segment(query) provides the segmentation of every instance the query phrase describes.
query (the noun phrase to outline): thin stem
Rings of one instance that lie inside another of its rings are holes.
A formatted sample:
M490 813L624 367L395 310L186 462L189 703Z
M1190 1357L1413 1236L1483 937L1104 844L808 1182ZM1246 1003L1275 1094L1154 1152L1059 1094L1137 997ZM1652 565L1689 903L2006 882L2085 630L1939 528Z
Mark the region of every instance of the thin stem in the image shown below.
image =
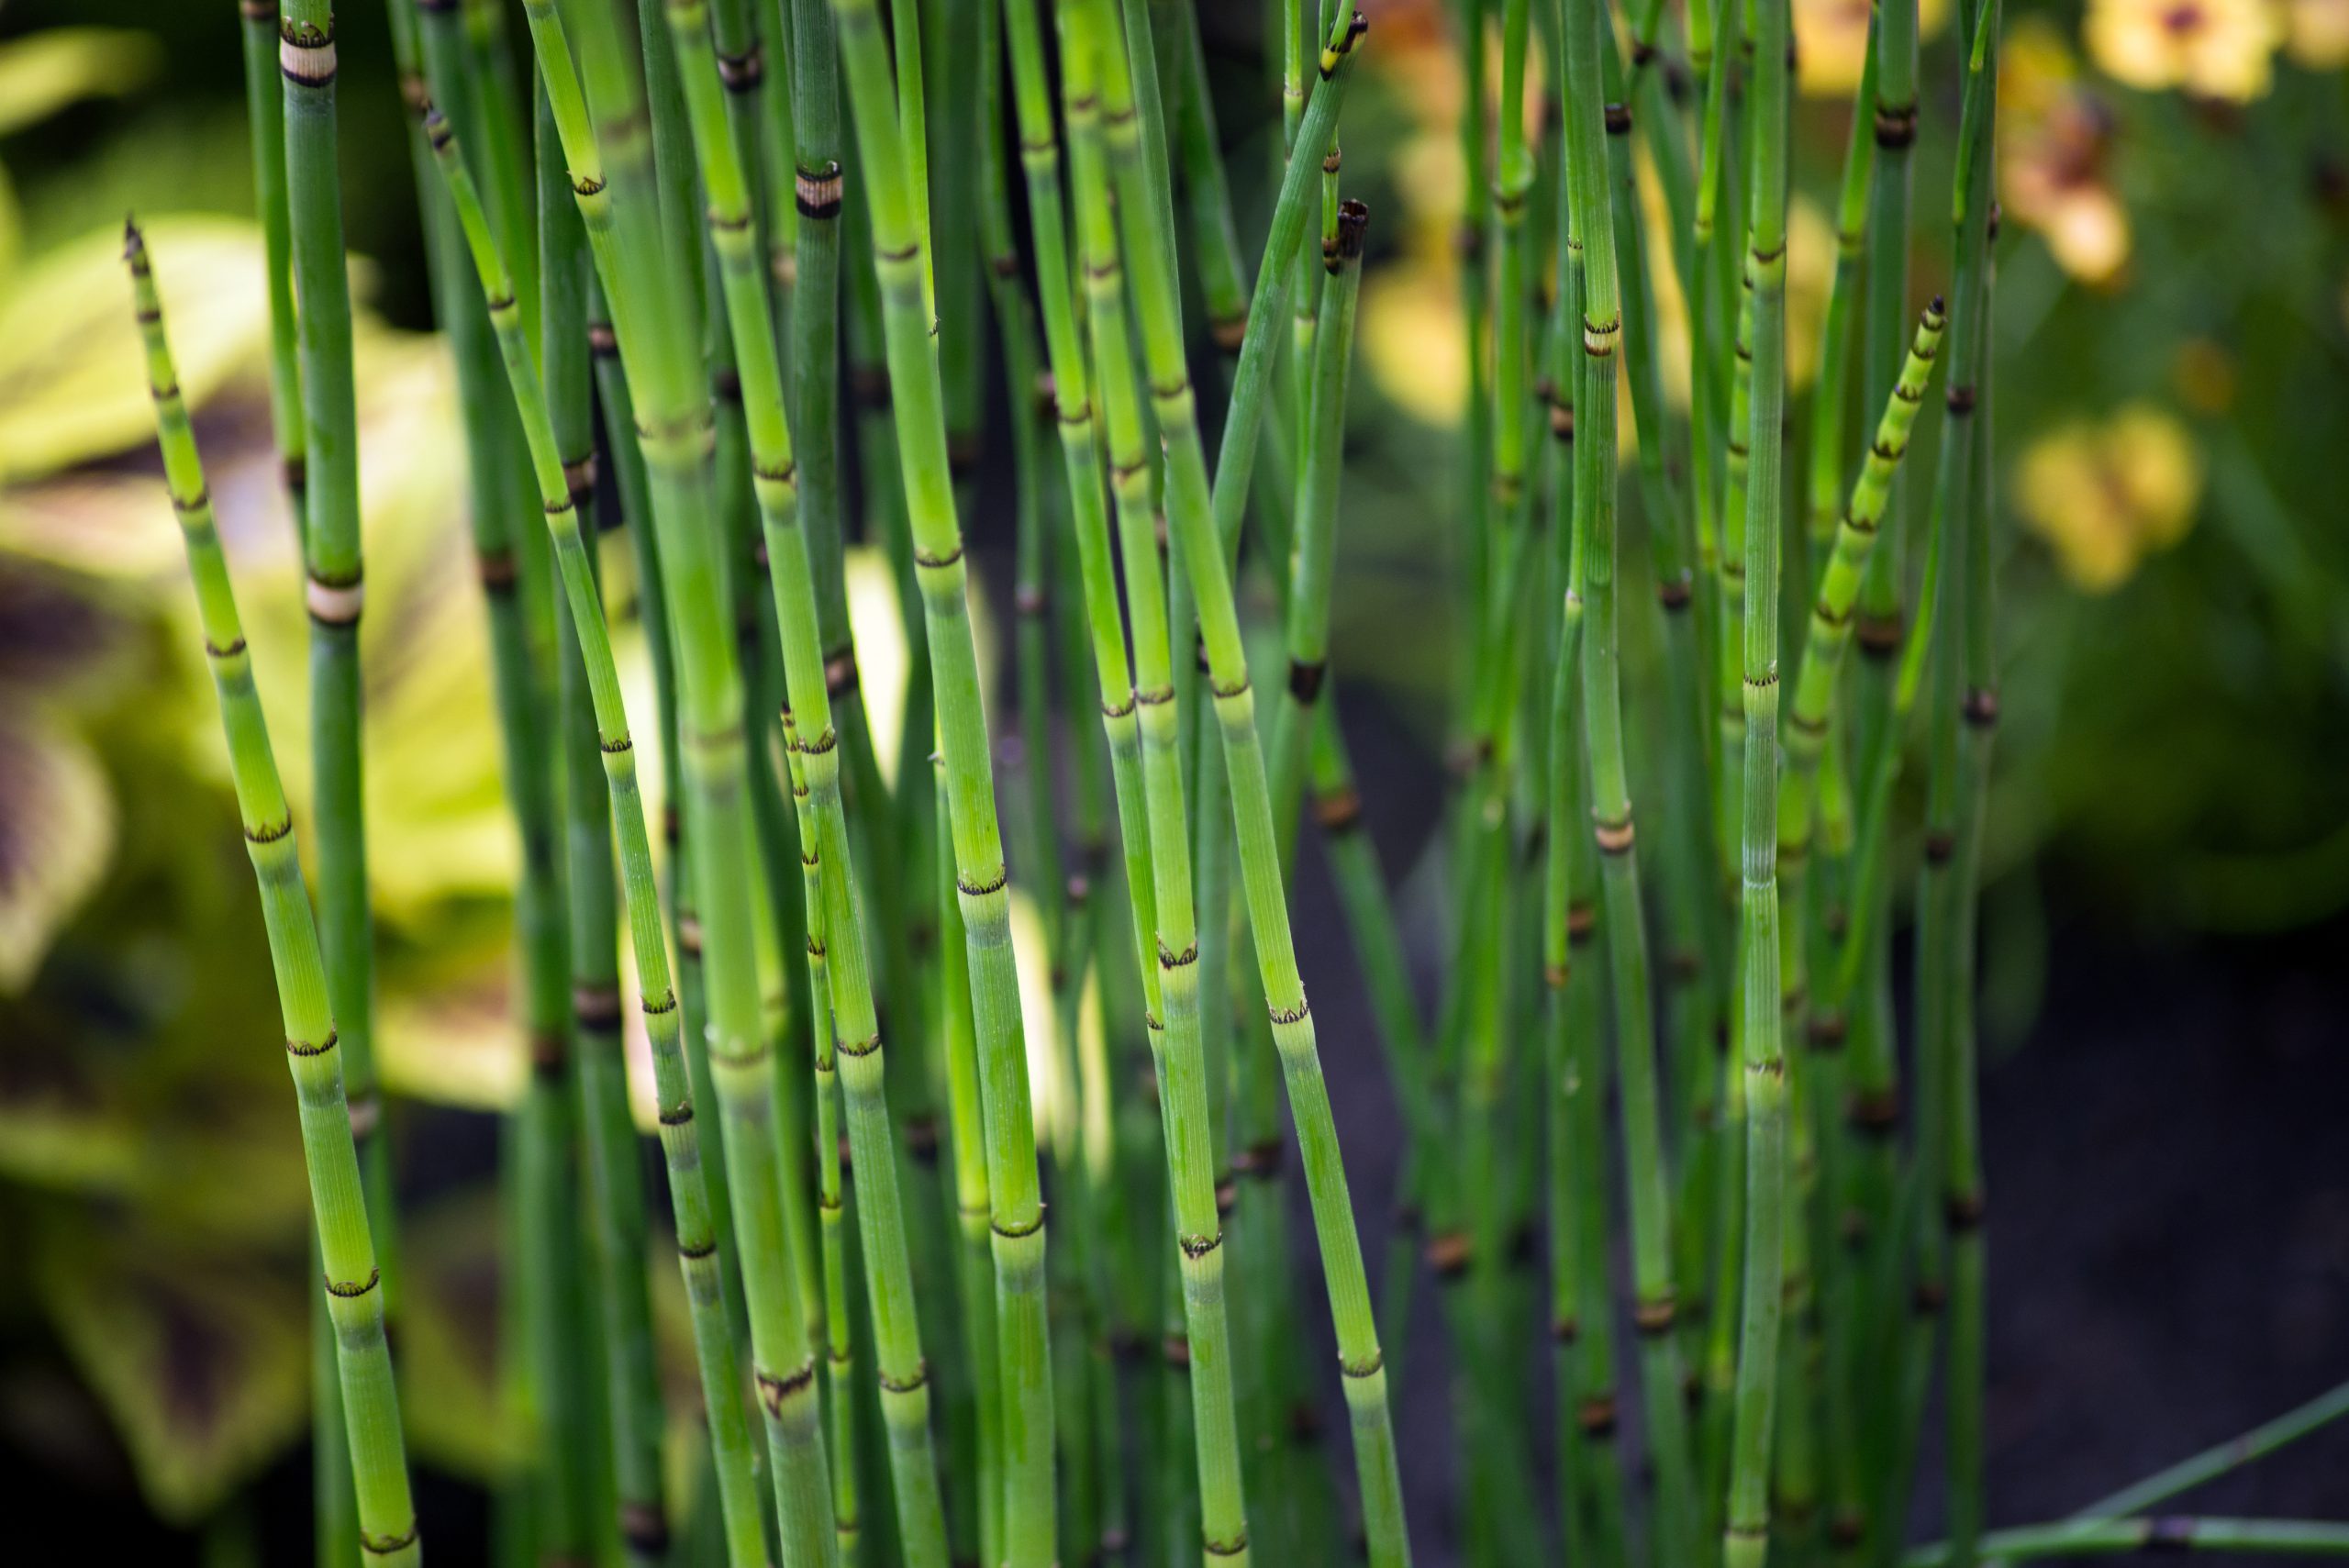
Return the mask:
M243 830L260 891L299 1112L328 1311L332 1320L358 1507L361 1548L369 1560L410 1568L422 1562L384 1322L384 1305L320 947L299 864L290 813L275 764L187 409L165 335L161 302L144 242L135 225L126 225L125 244L169 491L181 526L228 745ZM295 60L315 72L317 44Z
M2175 1516L2113 1520L2085 1525L2065 1522L1991 1531L1980 1538L1983 1555L2009 1561L2186 1550L2266 1555L2325 1557L2349 1555L2349 1524L2315 1521ZM1902 1568L1944 1568L1960 1561L1945 1541L1912 1549L1900 1559Z

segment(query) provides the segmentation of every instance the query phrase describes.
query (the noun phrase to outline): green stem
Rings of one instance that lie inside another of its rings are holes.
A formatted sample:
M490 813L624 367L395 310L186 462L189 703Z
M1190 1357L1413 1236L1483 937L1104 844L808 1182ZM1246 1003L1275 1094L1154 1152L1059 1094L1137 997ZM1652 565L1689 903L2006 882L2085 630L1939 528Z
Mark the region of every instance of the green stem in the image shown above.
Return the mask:
M411 1568L421 1559L384 1321L384 1305L320 946L298 860L290 813L275 764L187 409L166 339L161 304L144 242L135 225L126 225L125 244L169 491L180 521L228 746L243 829L262 898L300 1119L328 1315L332 1321L358 1509L361 1546L368 1560ZM289 71L298 65L315 82L321 43L289 43Z
M2327 1557L2349 1554L2349 1524L2313 1521L2174 1516L2114 1520L2087 1525L2065 1522L1991 1531L1980 1539L1984 1555L2009 1561L2162 1551L2203 1551L2263 1555ZM1909 1550L1900 1560L1903 1568L1944 1568L1961 1562L1946 1542Z

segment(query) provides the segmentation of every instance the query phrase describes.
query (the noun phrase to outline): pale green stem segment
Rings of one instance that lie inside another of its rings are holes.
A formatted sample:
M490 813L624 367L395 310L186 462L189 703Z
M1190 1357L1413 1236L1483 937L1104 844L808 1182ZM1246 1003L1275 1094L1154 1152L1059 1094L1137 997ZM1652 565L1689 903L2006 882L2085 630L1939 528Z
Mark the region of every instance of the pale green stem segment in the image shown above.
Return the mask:
M287 0L281 9L279 43L294 287L298 300L299 369L306 457L306 603L310 617L312 760L318 828L319 922L332 1011L340 1031L369 1216L382 1263L394 1262L393 1205L387 1151L382 1147L373 1046L373 945L365 839L359 625L363 604L358 453L350 289L343 245L335 84L337 56L329 0Z
M281 463L281 477L293 513L297 542L306 529L306 444L294 284L292 221L289 196L284 94L278 72L278 16L276 0L239 0L249 129L256 206L263 231L271 330L270 373L272 420Z
M730 1053L712 1048L713 1073L729 1125L725 1146L751 1326L755 1377L766 1424L786 1557L795 1562L835 1562L838 1549L808 1322L783 1246L782 1179L772 1123L776 1067L761 1030ZM736 352L745 391L745 413L753 422L754 477L763 510L773 515L777 486L788 491L791 451L782 427L782 397L762 250L750 218L747 192L703 4L686 0L668 7L679 73L707 190L710 231L730 315L755 314L737 326Z
M1614 995L1619 1079L1631 1231L1636 1326L1641 1335L1642 1396L1657 1483L1656 1530L1663 1561L1694 1562L1698 1503L1690 1464L1672 1262L1673 1254L1648 960L1620 691L1617 521L1617 355L1622 321L1612 195L1607 173L1598 51L1604 45L1604 7L1594 0L1578 0L1565 7L1566 187L1570 258L1580 258L1582 368L1575 405L1575 526L1583 539L1586 629L1581 662L1592 833L1599 859L1604 931Z
M1141 758L1141 800L1119 799L1121 823L1138 808L1145 816L1152 903L1136 909L1138 933L1152 933L1141 957L1166 1151L1188 1361L1192 1439L1197 1469L1202 1550L1210 1561L1245 1563L1250 1556L1224 1283L1225 1269L1200 1020L1199 954L1166 608L1137 369L1133 361L1119 239L1103 147L1102 116L1131 137L1138 111L1130 96L1101 94L1103 58L1118 41L1105 7L1078 5L1063 11L1063 81L1088 303L1131 628Z
M647 1226L638 1139L629 1105L618 978L618 880L608 791L603 779L601 744L577 631L566 603L557 603L557 641L576 1077L600 1298L601 1348L609 1416L613 1496L619 1535L631 1563L653 1568L666 1558L670 1529L661 1461L664 1421L646 1270ZM538 94L536 157L542 314L539 357L552 425L575 510L592 516L596 482L588 312L591 280L585 243L543 94Z
M1262 981L1300 1143L1345 1380L1371 1562L1382 1568L1409 1561L1386 1375L1341 1153L1290 928L1269 788L1230 578L1218 525L1185 357L1179 294L1165 240L1173 224L1142 165L1143 143L1128 122L1133 101L1128 51L1148 50L1150 40L1129 38L1102 50L1104 113L1153 409L1165 454L1165 495L1170 528L1197 603L1229 776L1245 894ZM1282 255L1284 217L1290 245L1300 236L1310 174L1331 128L1342 69L1364 24L1341 12L1319 58L1323 84L1307 111L1305 133L1290 163L1248 330L1252 343L1275 312L1257 313ZM1100 0L1093 0L1101 37L1115 41L1119 30ZM1230 461L1234 442L1253 447L1252 422L1228 437L1222 458ZM1244 346L1235 385L1248 383L1251 356ZM1244 505L1244 463L1233 505Z
M858 144L871 188L871 212L899 455L935 691L937 727L943 754L980 1054L1003 1366L1007 1560L1016 1568L1042 1568L1056 1557L1052 1374L1045 1307L1045 1229L1018 983L1009 935L1009 891L994 789L987 728L967 601L967 571L948 462L940 371L930 341L921 194L908 175L885 45L873 0L835 0L834 10Z
M411 1568L422 1561L384 1322L384 1302L322 955L293 834L291 815L278 774L189 417L165 335L161 302L143 239L136 226L126 226L125 245L169 492L180 521L228 745L243 829L260 890L300 1119L328 1315L331 1320L357 1497L361 1546L368 1561Z
M1769 1547L1772 1465L1787 1269L1788 1070L1782 1037L1778 831L1779 582L1784 480L1785 322L1787 167L1788 7L1787 0L1756 0L1752 107L1751 211L1745 286L1751 304L1749 474L1746 491L1742 694L1744 748L1741 923L1742 1033L1746 1100L1746 1222L1731 1461L1723 1554L1725 1568L1761 1568Z
M1947 322L1942 299L1935 297L1923 313L1834 536L1833 550L1822 567L1793 687L1785 746L1786 772L1779 808L1778 838L1781 854L1799 858L1810 840L1818 771L1836 714L1839 679L1867 561L1880 529L1895 475L1907 450Z
M802 849L803 892L807 904L807 959L812 1012L810 1021L814 1076L817 1187L825 1297L833 1480L834 1529L841 1562L853 1563L858 1558L860 1535L855 1473L858 1449L857 1402L852 1384L854 1357L841 1160L836 1032L833 1027L821 834L815 816L797 727L787 707L782 717L785 751Z
M428 112L427 126L478 271L523 428L587 677L612 806L631 943L651 1053L680 1257L689 1299L730 1564L735 1568L763 1562L765 1551L738 1362L725 1316L718 1262L675 997L671 983L632 747L600 598L540 382L521 328L520 309L480 202L444 121ZM612 206L561 28L544 4L531 7L544 84L564 146L575 196L592 245L610 245ZM812 1369L804 1396L781 1401L788 1411L803 1407L813 1425ZM778 1404L762 1379L763 1401Z

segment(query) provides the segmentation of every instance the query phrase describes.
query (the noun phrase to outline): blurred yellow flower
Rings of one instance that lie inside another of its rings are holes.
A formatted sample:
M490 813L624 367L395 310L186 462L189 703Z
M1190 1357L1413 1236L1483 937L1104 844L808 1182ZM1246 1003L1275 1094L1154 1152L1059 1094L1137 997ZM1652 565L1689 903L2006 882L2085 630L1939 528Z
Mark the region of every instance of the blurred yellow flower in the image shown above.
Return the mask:
M2202 97L2245 103L2265 94L2271 81L2271 57L2277 42L2277 25L2266 0L2090 0L2083 31L2087 49L2103 71L2126 85L2149 90L2178 88Z
M2016 23L2001 49L1998 127L2000 194L2005 213L2043 235L2060 266L2084 282L2108 283L2118 275L2130 254L2131 232L2125 209L2104 172L2113 129L2110 115L2080 82L2077 61L2060 34L2044 19L2032 16Z
M2039 439L2023 453L2014 477L2016 501L2026 525L2049 545L2064 573L2075 584L2090 593L2108 593L2128 578L2146 555L2175 544L2190 526L2201 489L2201 462L2188 429L2173 415L2138 403L2100 422L2074 421Z
M2312 71L2332 69L2349 63L2349 0L2280 0L2281 26L2285 53L2297 64Z
M1798 90L1807 96L1850 96L1859 85L1867 49L1872 0L1793 0L1792 19L1795 35ZM1947 22L1950 0L1920 0L1919 16L1920 38L1934 37Z

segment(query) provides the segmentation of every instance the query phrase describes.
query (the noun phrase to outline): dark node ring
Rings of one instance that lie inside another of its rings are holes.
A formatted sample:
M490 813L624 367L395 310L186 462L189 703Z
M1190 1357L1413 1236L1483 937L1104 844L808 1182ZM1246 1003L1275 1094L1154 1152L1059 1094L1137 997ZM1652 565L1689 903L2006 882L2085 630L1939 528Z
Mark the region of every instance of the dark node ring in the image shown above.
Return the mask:
M306 1058L321 1056L334 1051L339 1043L339 1031L330 1028L322 1042L313 1045L289 1039L286 1042L286 1048L290 1055Z
M1614 1398L1603 1396L1584 1401L1577 1410L1577 1422L1585 1435L1594 1439L1604 1440L1611 1438L1617 1426L1617 1412Z
M340 1299L351 1300L362 1298L375 1289L380 1283L380 1268L372 1267L365 1281L355 1284L337 1281L328 1276L324 1281L324 1286L328 1294Z
M862 1059L878 1052L882 1048L882 1036L876 1032L855 1041L840 1040L836 1042L836 1049L839 1054L856 1059Z
M1944 1217L1947 1229L1954 1233L1963 1234L1978 1229L1986 1217L1986 1201L1979 1190L1950 1195L1944 1202Z
M1976 687L1969 690L1965 696L1962 711L1968 724L1977 728L1988 728L1997 725L1999 712L1999 701L1997 692L1991 688Z
M1203 1539L1203 1551L1207 1555L1218 1557L1236 1557L1247 1552L1249 1546L1249 1537L1244 1529L1230 1540Z
M1250 688L1250 682L1244 673L1239 680L1228 686L1220 682L1210 681L1211 695L1218 700L1226 700L1239 697L1247 694Z
M1341 1369L1343 1376L1352 1380L1358 1380L1375 1375L1383 1370L1383 1353L1375 1349L1364 1361L1357 1362L1341 1361Z
M1327 672L1326 661L1303 662L1292 660L1289 668L1288 689L1292 696L1302 706L1310 706L1316 701L1323 685Z
M419 1538L417 1526L413 1525L403 1533L388 1536L371 1536L362 1531L361 1543L363 1551L372 1556L387 1556L402 1552L416 1545Z
M934 553L917 549L912 552L918 567L934 570L943 569L951 566L962 560L964 551L959 539L952 550L941 554Z
M1633 1314L1635 1329L1641 1336L1652 1338L1669 1332L1676 1320L1677 1313L1676 1303L1673 1297L1667 1296L1659 1299L1637 1304Z
M658 1121L662 1127L680 1127L690 1125L694 1120L696 1112L690 1103L677 1106L662 1108L658 1113Z
M625 734L612 740L599 742L600 749L605 755L618 755L627 753L632 751L632 739Z
M1623 135L1630 131L1632 124L1631 114L1628 106L1611 102L1604 106L1604 124L1606 132L1610 135Z
M244 830L244 836L250 843L260 844L273 843L288 836L292 830L292 821L290 816L279 821L247 827Z
M1178 1238L1178 1245L1186 1257L1194 1261L1203 1259L1211 1254L1221 1245L1223 1238L1219 1230L1215 1235L1184 1235Z
M756 1370L754 1375L763 1406L771 1413L779 1413L783 1402L795 1393L812 1385L814 1377L814 1365L812 1358L782 1378L761 1369Z
M928 1379L927 1364L925 1361L918 1363L911 1376L904 1379L894 1378L885 1373L876 1373L876 1381L884 1393L904 1395L918 1392L926 1385Z
M247 647L246 639L239 636L225 646L216 645L207 639L205 644L206 654L213 659L223 660L233 658L244 652Z
M1301 995L1294 1008L1270 1007L1268 1012L1271 1022L1275 1026L1289 1026L1304 1021L1309 1015L1309 1004Z
M1008 1224L999 1221L990 1221L990 1230L995 1236L1010 1240L1019 1240L1041 1232L1045 1224L1045 1206L1040 1202L1037 1216L1023 1224Z
M1199 956L1199 949L1195 941L1177 953L1162 941L1157 944L1157 957L1162 970L1172 970L1186 967L1197 962Z
M764 72L763 42L753 41L748 50L738 55L717 54L717 65L721 83L731 93L746 93L758 87L763 81Z
M1349 831L1357 826L1362 815L1362 802L1358 792L1351 787L1345 787L1328 795L1316 796L1314 806L1317 822L1325 834L1335 835Z
M1003 890L1008 885L1008 869L998 866L992 878L974 882L966 880L958 874L956 881L958 891L964 896L976 898L987 896Z
M718 1247L714 1234L709 1240L697 1245L679 1241L678 1250L680 1256L689 1261L698 1261L714 1256Z

